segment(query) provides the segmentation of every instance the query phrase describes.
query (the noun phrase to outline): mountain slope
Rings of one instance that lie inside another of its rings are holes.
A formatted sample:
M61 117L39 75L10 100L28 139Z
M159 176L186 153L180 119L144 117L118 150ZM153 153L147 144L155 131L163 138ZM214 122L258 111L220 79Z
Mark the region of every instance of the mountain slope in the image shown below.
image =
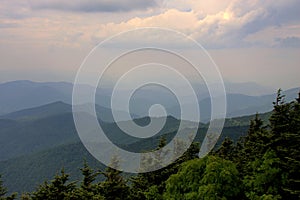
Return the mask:
M102 170L106 167L90 155L81 142L75 142L56 146L42 151L4 161L0 161L0 172L3 176L4 183L8 188L9 192L16 191L20 192L31 191L45 180L51 180L54 175L63 167L67 173L71 174L71 180L81 180L81 174L79 168L83 166L83 161L86 160L92 168ZM141 149L147 150L154 149L159 142L160 136L157 136L148 140L142 140L124 145L119 145L124 149L129 149L136 152L143 150ZM224 129L222 135L219 140L218 146L225 137L230 137L235 139L245 134L248 128L247 126L243 127L229 127ZM201 128L198 133L195 141L202 141L206 128ZM164 135L168 140L172 139L174 132L166 133Z
M29 81L14 81L16 82L11 82L3 84L0 84L0 114L4 114L16 111L27 108L39 106L57 101L70 102L71 98L64 94L64 93L42 83L37 83Z
M0 129L0 147L1 145L0 154L0 160L5 160L14 157L38 151L52 147L55 145L63 144L67 142L78 141L79 139L76 133L75 127L73 121L72 114L71 113L67 114L57 115L26 122L18 122L13 126L4 129Z
M9 193L10 192L16 191L20 193L34 190L38 185L43 183L44 180L51 180L55 174L59 173L62 168L64 168L66 172L70 174L72 180L77 180L81 179L80 169L83 165L84 160L88 160L87 161L91 167L99 169L104 169L104 166L101 164L91 156L81 143L77 143L69 144L62 145L55 147L39 152L5 161L0 161L0 173L3 174L3 180L8 189Z
M72 109L71 105L58 101L60 102L49 103L51 104L43 105L38 107L30 108L19 111L14 112L0 116L0 118L4 119L21 120L30 120L42 118L46 117L60 114L65 113L71 112L73 110Z

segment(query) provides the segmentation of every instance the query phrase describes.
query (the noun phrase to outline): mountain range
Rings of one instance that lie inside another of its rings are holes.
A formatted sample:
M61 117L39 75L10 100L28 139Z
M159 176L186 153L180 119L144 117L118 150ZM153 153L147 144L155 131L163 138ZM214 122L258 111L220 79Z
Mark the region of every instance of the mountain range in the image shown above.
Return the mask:
M4 115L10 113L21 110L35 107L59 101L69 104L72 102L72 92L73 86L71 83L63 82L34 82L24 80L26 81L15 81L0 84L0 115ZM254 114L257 112L269 112L272 108L272 103L276 96L276 90L271 93L269 89L254 83L225 83L227 94L227 117L233 117ZM131 115L135 118L140 117L144 117L149 115L148 111L152 104L161 104L166 108L167 114L180 119L180 108L175 96L170 93L170 91L157 87L145 87L147 88L142 88L132 96L129 107ZM197 85L198 90L196 94L198 98L201 116L201 121L206 122L210 121L210 108L211 106L209 94L203 85ZM111 109L111 98L112 88L98 88L95 96L96 104L102 109ZM283 92L286 96L286 101L290 101L297 97L297 94L300 88L293 88ZM93 91L93 87L86 85L82 85L82 96ZM188 102L183 102L189 109L193 109ZM126 94L128 91L124 90L119 92ZM129 112L125 110L117 110L121 112ZM112 116L110 116L108 121L112 121ZM259 95L253 96L253 94L261 94ZM123 102L122 98L119 102ZM264 90L266 93L262 94Z
M90 155L81 142L75 128L71 104L73 84L65 82L54 82L42 83L27 81L15 81L0 84L0 171L3 176L4 183L8 188L9 192L16 191L20 192L31 191L45 180L50 180L63 166L70 175L73 181L82 178L79 169L85 159L93 169L105 169L103 165ZM129 136L123 132L113 118L110 106L110 100L111 88L98 89L95 96L96 102L95 108L98 120L110 140L116 145L124 149L136 152L148 151L155 149L161 137L164 136L168 142L172 140L180 123L180 109L176 100L169 92L156 87L147 87L134 94L129 106L131 116L137 125L146 126L152 120L158 120L161 116L148 117L148 110L151 105L158 103L162 104L167 110L166 124L157 134L150 138L143 139ZM273 103L277 93L263 93L266 89L255 84L244 84L231 84L231 88L227 94L227 117L222 134L217 143L217 147L225 137L229 137L236 141L240 137L246 134L249 126L249 121L254 118L253 114L258 112L266 124L271 113ZM195 141L201 143L208 128L210 117L210 101L207 90L196 94L199 100L200 113L202 121L198 123L198 129ZM298 87L284 91L286 101L291 101L297 97ZM94 89L84 84L82 96ZM116 112L122 117L129 111L117 110ZM253 96L249 94L255 94L255 90L252 86L257 87L259 95ZM130 122L122 119L118 123L125 125ZM76 105L76 108L93 105L88 103L84 105ZM185 122L195 126L196 122ZM124 95L129 91L123 90Z
M0 172L3 176L3 180L9 191L19 191L17 192L31 191L45 180L50 180L63 166L67 172L71 174L72 180L77 180L81 178L79 169L86 159L90 166L96 169L104 169L104 166L91 156L80 141L75 128L71 111L71 105L61 102L55 102L46 105L20 111L2 116L0 120ZM180 121L174 117L168 116L165 125L160 132L153 137L144 139L129 137L121 132L116 123L99 121L102 125L105 132L112 142L124 149L136 152L155 149L162 135L170 142L175 134ZM247 118L238 118L226 120L226 126L223 130L220 142L227 136L236 140L247 132L248 126ZM201 142L207 129L208 124L199 123L199 128L195 141ZM138 124L142 126L147 125L150 121L150 117L144 117L133 120ZM253 116L248 116L248 118L253 118ZM128 123L124 120L122 123Z

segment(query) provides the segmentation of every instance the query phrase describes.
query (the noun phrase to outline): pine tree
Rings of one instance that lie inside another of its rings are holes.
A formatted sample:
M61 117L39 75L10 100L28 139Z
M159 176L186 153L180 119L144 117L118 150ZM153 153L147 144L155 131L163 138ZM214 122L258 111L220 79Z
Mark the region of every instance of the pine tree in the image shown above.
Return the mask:
M258 114L257 113L254 120L251 120L250 125L247 136L245 137L244 144L244 149L248 155L249 157L249 159L253 159L253 157L257 157L258 156L263 155L266 150L267 147L266 146L269 140L269 135L268 133L263 126L263 121L260 119Z
M245 176L244 180L245 190L246 196L250 199L264 199L267 195L269 198L272 197L272 199L281 199L280 190L281 184L284 180L286 173L280 167L280 160L277 156L275 152L269 149L262 158L257 158L250 163L251 168L248 169L250 173Z
M246 136L241 138L238 142L234 149L235 154L232 157L232 161L233 161L237 164L237 168L238 168L241 174L246 175L248 174L250 168L252 167L248 165L257 158L261 158L267 150L269 145L270 138L271 136L269 132L263 125L263 121L260 119L258 114L257 113L254 119L250 121L250 126L248 132Z
M151 154L151 156L143 157L141 159L141 165L142 171L150 171L145 173L140 173L136 176L131 178L132 185L131 190L131 198L133 199L142 200L146 199L147 193L149 197L151 193L149 190L151 187L153 191L154 190L160 191L155 194L161 194L161 190L165 187L160 185L163 181L164 177L164 169L154 170L160 168L161 168L161 164L163 157L167 152L166 151L162 151L162 148L167 144L166 139L165 137L161 137L159 141L159 143L156 149L156 153Z
M235 148L234 143L230 138L226 137L222 143L220 147L216 152L216 155L222 158L227 160L231 160L232 161L235 157L234 152L235 154Z
M13 194L9 196L4 196L7 194L7 190L3 185L2 179L1 178L1 174L0 176L0 200L14 200L16 198L17 194L18 193L13 193Z
M115 157L113 157L111 161L110 167L108 167L105 171L101 173L105 178L105 180L99 184L99 188L100 192L105 198L107 200L124 200L129 199L129 187L128 187L126 182L122 176L121 174L122 172L115 169L116 168L118 168L119 164L119 158Z
M84 176L83 180L81 184L81 188L85 190L85 191L92 192L94 191L94 187L93 183L96 179L96 177L101 173L97 172L93 172L95 171L91 169L88 165L86 161L84 161L84 165L83 168L80 169L82 173L83 177Z
M96 177L101 173L99 172L94 172L88 165L86 161L84 161L84 165L83 168L80 169L82 173L83 177L83 179L81 183L79 188L77 188L70 193L66 199L69 200L101 200L105 198L100 194L100 191L98 191L97 185L92 183L96 180Z
M299 148L300 138L300 108L299 101L300 95L296 101L289 103L285 103L279 89L275 104L272 116L270 117L271 129L272 137L270 146L272 149L278 156L280 160L280 168L287 173L286 181L282 182L281 189L281 196L285 199L300 199L300 152Z
M21 200L32 200L30 193L23 193L21 196Z
M198 158L199 150L199 143L192 143L186 152L174 162L168 166L158 170L146 173L139 173L138 175L131 178L132 185L131 190L131 198L140 200L149 199L161 199L163 193L165 189L165 181L173 174L177 173L182 163L193 159ZM160 141L156 150L160 149L166 145L166 141L163 136ZM180 143L183 141L176 141L177 145L185 145ZM145 161L151 164L152 162L150 157L150 161ZM174 150L176 155L176 147Z
M67 183L69 179L69 175L65 173L63 168L60 175L57 174L54 179L50 183L46 182L44 184L40 185L37 191L33 192L32 200L55 200L66 199L69 195L75 188L76 186L75 182Z
M3 198L4 196L7 192L6 188L3 187L3 182L1 178L1 174L0 176L0 198Z
M272 116L271 114L270 121L273 134L275 134L275 139L279 135L285 132L289 132L290 130L290 123L291 119L290 114L291 104L289 103L285 103L285 99L284 101L285 96L281 94L282 90L280 88L277 93L276 101L274 102L273 103L274 106Z

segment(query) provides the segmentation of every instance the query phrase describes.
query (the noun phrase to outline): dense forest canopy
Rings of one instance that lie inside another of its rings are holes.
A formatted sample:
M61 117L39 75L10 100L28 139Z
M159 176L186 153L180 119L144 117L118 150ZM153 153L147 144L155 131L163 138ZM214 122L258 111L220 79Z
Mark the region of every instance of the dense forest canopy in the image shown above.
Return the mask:
M31 193L17 194L8 195L0 178L0 200L14 199L18 197L24 200L72 200L106 199L110 200L125 199L192 199L223 199L261 199L265 200L282 199L300 199L300 97L293 102L285 102L279 89L274 105L273 111L268 125L265 125L258 115L251 120L248 134L237 141L225 138L221 146L204 158L198 158L199 143L193 143L185 154L169 166L157 171L129 176L123 176L121 172L111 168L102 171L91 169L85 161L81 170L83 177L81 181L69 182L69 176L63 168L51 181L46 181ZM161 148L166 144L166 140L162 137L157 149ZM114 165L118 165L118 157L111 160ZM104 181L97 181L97 176L102 176Z

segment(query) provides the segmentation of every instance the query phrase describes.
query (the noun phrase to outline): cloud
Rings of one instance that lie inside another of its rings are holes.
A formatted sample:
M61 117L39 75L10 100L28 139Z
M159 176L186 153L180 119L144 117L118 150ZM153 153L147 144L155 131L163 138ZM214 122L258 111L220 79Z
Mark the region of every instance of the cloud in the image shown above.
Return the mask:
M0 29L14 28L19 27L19 24L15 23L1 23L0 25Z
M234 2L228 9L235 14L236 18L244 20L244 23L242 24L240 33L246 35L251 34L266 28L270 26L283 26L287 23L296 22L294 21L299 21L300 15L300 6L299 1L295 0L283 0L273 1L269 0L263 1L243 1L239 0Z
M291 37L281 38L276 38L275 41L277 45L277 46L282 47L286 47L299 48L300 46L300 37L299 37L289 36Z
M0 9L0 20L6 18L10 19L14 19L18 20L19 19L23 19L29 16L30 14L30 9L27 1L11 0L1 0Z
M4 0L5 4L0 5L0 13L12 16L13 20L18 13L28 16L21 21L7 20L3 26L4 29L11 23L18 23L22 30L13 34L24 33L20 38L30 37L34 41L40 38L58 43L65 43L77 41L78 45L86 43L95 44L106 38L118 33L140 27L160 27L173 29L182 32L200 42L205 47L216 48L246 47L259 45L274 46L274 42L276 38L285 38L291 36L295 36L299 37L300 28L285 33L288 28L292 25L299 24L300 20L300 5L299 0L225 0L221 2L217 0L206 1L202 0L98 0L75 0L71 1L63 0L29 0L19 4L17 0ZM156 9L163 5L165 9ZM165 36L156 36L162 40ZM91 15L87 13L95 12ZM77 32L81 33L77 37Z
M65 0L42 0L44 1L36 0L29 0L30 4L33 9L47 9L64 11L85 12L125 12L135 10L144 10L157 5L155 0L151 0L96 0L86 0L82 1L80 0L71 0L73 1Z
M258 45L256 40L251 41L247 40L248 37L270 27L280 27L281 30L285 29L289 24L300 22L300 3L296 0L279 0L275 2L270 0L263 1L255 0L233 0L225 9L213 14L208 15L199 20L197 29L195 31L194 37L205 43L211 47L236 47ZM268 36L272 38L272 35Z
M105 33L109 35L133 28L149 26L154 26L171 28L182 32L192 37L208 47L216 48L249 46L257 44L254 37L251 42L247 38L252 35L271 27L279 27L283 29L291 23L296 23L300 21L300 4L298 0L279 0L275 1L269 0L262 1L258 0L233 0L226 4L222 4L214 10L208 9L208 10L203 7L203 1L195 1L189 0L190 10L187 6L182 10L170 7L163 13L154 16L146 17L136 17L125 22L117 23L109 23L101 26L99 33L101 36L105 37ZM218 5L218 1L212 1L209 7L214 7L214 5ZM181 1L181 0L175 0L175 6L177 1L179 6Z

